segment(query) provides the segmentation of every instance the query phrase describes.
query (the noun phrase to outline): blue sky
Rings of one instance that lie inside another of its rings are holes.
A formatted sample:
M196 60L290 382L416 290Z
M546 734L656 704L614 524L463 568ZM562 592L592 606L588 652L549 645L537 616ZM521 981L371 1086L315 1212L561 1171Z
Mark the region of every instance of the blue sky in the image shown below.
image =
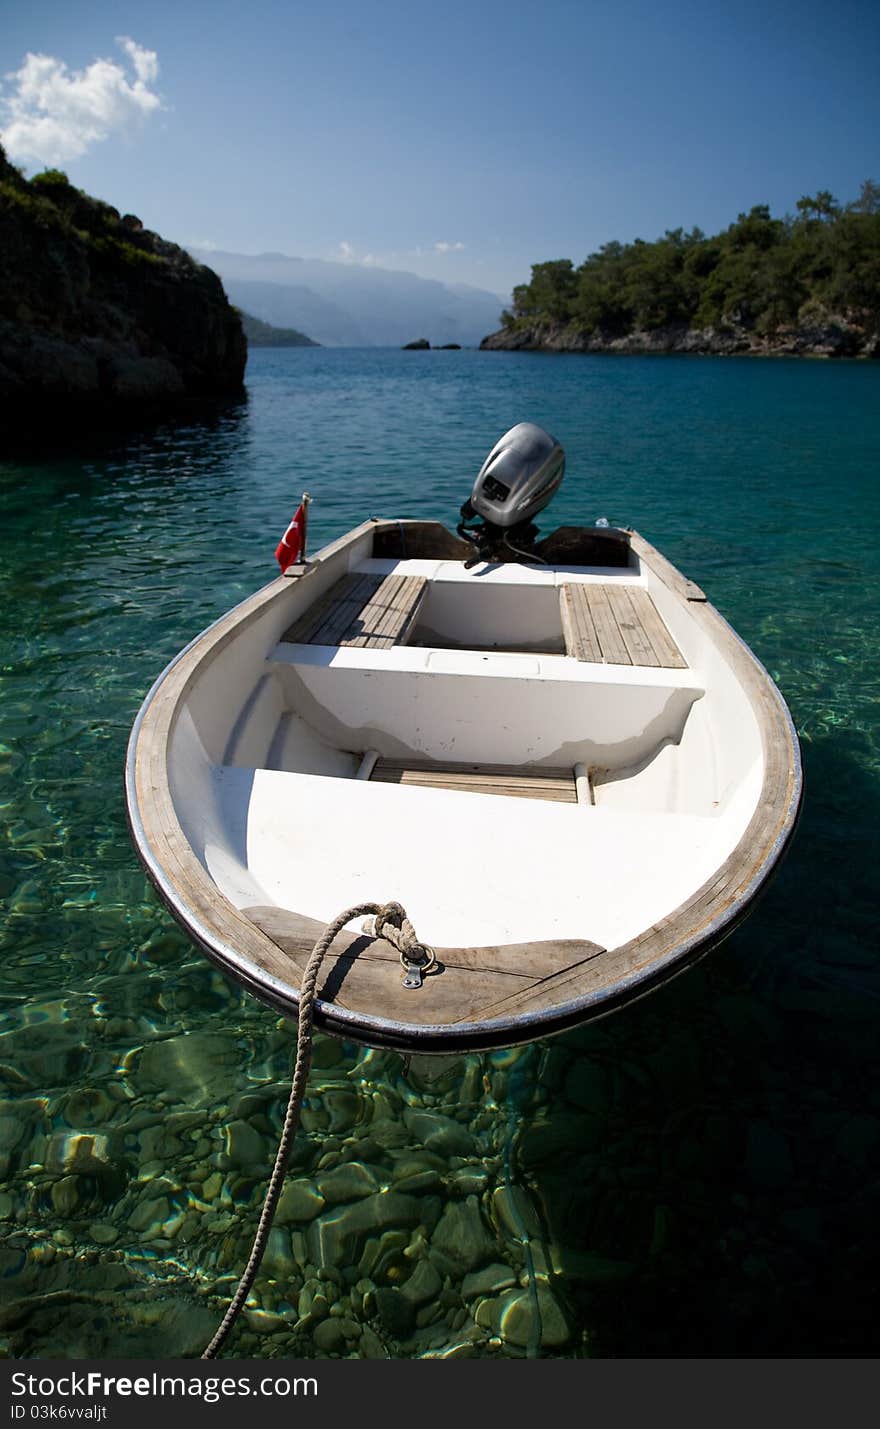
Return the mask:
M151 0L30 0L27 5L0 0L0 130L34 140L34 117L50 118L53 140L81 152L54 158L76 183L179 243L375 263L505 293L528 277L531 263L564 256L579 261L605 241L655 237L677 225L716 231L756 202L790 213L800 195L828 187L840 200L854 199L864 178L880 179L880 6L873 0L699 3L695 0L550 0L429 4L419 0L331 0L322 7L296 0ZM22 69L28 51L58 61L29 71L30 99L22 94ZM30 173L53 159L10 153ZM99 57L113 62L99 71L89 69Z

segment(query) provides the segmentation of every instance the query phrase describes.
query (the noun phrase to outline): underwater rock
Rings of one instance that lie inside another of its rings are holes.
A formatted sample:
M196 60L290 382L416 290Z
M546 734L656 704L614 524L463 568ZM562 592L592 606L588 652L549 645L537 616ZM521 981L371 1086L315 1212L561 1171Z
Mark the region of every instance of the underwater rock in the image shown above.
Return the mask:
M298 1267L292 1252L290 1233L283 1226L275 1225L271 1229L260 1271L267 1276L279 1280L284 1280L296 1275Z
M231 1071L239 1067L240 1058L234 1035L224 1032L197 1031L146 1043L131 1078L139 1089L173 1093L179 1105L219 1105L228 1094Z
M329 1303L325 1291L325 1285L313 1277L305 1281L299 1294L297 1304L297 1310L300 1320L322 1320L329 1312Z
M415 1323L415 1313L413 1305L405 1299L401 1291L391 1287L379 1287L374 1291L375 1311L382 1330L397 1340L404 1339L413 1331Z
M317 1180L318 1190L326 1202L331 1205L349 1202L374 1194L378 1189L377 1179L367 1167L357 1162L347 1162L338 1166Z
M51 1196L52 1206L58 1214L66 1219L71 1217L75 1213L80 1201L79 1186L78 1179L74 1176L64 1176L52 1185Z
M469 1196L463 1201L452 1202L445 1207L432 1238L432 1246L447 1262L460 1271L471 1271L488 1259L496 1249L495 1241L485 1226L477 1197Z
M46 1152L46 1164L49 1171L81 1174L100 1174L106 1172L110 1165L109 1143L106 1134L86 1134L67 1132L56 1132L50 1137Z
M345 1334L341 1321L337 1318L328 1317L317 1324L313 1333L313 1340L316 1347L324 1353L339 1353L345 1351Z
M378 1237L367 1237L357 1269L362 1277L384 1278L390 1268L397 1269L409 1242L409 1233L404 1230L388 1230Z
M439 1113L407 1109L404 1113L404 1123L414 1138L428 1150L442 1157L472 1155L475 1148L473 1138L466 1128L456 1121Z
M395 1189L404 1193L413 1194L442 1190L443 1182L438 1172L432 1169L407 1171L399 1175L399 1168L395 1168L393 1179Z
M262 1175L269 1161L268 1151L264 1138L248 1122L241 1120L234 1120L225 1127L226 1144L221 1160L225 1160L228 1167L238 1167L248 1171L255 1175Z
M497 1223L501 1229L518 1239L525 1237L540 1237L542 1230L537 1213L528 1194L521 1186L510 1184L496 1187L492 1199L492 1209Z
M391 1190L374 1194L358 1201L341 1206L311 1222L305 1233L310 1259L319 1266L333 1266L358 1263L360 1255L360 1242L368 1235L372 1236L387 1228L413 1228L422 1220L423 1200Z
M509 1265L494 1262L465 1276L461 1288L463 1298L467 1300L477 1297L493 1296L517 1283L516 1275Z
M487 1172L471 1167L466 1167L456 1172L450 1179L448 1185L449 1194L457 1196L481 1195L487 1186L489 1178Z
M408 1280L401 1288L401 1293L408 1302L417 1307L435 1299L442 1289L443 1282L439 1272L428 1259L420 1259Z
M572 1335L564 1312L548 1287L538 1284L533 1294L530 1290L510 1291L498 1298L483 1301L479 1306L475 1316L477 1324L491 1330L506 1342L521 1348L536 1346L543 1348L557 1348L567 1343Z
M167 1197L160 1196L154 1199L141 1198L128 1217L128 1225L134 1231L142 1234L152 1227L158 1234L158 1227L168 1218L170 1212L170 1203Z
M215 1200L221 1193L224 1183L224 1178L222 1172L212 1172L204 1181L202 1185L202 1198L208 1202Z
M287 1224L312 1220L324 1208L325 1199L308 1181L300 1179L287 1182L281 1194L276 1212L276 1223Z
M113 1225L107 1222L98 1222L90 1224L89 1229L89 1234L93 1240L102 1245L110 1245L116 1242L118 1238L118 1231Z

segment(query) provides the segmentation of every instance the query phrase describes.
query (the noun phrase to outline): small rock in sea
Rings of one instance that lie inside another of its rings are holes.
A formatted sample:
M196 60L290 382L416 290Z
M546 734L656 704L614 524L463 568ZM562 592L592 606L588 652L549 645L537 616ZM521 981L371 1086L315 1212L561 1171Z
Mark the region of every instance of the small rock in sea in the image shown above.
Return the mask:
M315 1278L310 1278L305 1281L299 1294L297 1304L297 1310L300 1320L320 1320L329 1314L329 1302L325 1293L325 1286Z
M363 1101L357 1092L345 1087L331 1086L322 1093L321 1100L329 1119L330 1132L341 1132L347 1134L354 1125L361 1119L363 1112Z
M276 1213L276 1221L280 1224L311 1221L325 1206L325 1199L306 1179L287 1181L280 1197Z
M480 1195L485 1189L488 1182L488 1174L484 1171L469 1167L465 1167L456 1172L450 1179L448 1185L449 1194L456 1196Z
M372 1281L379 1267L384 1268L400 1259L410 1242L409 1230L383 1230L380 1236L368 1236L357 1269L361 1278L369 1277Z
M296 1273L297 1267L292 1254L290 1233L283 1226L275 1225L270 1232L261 1268L266 1275L279 1281L287 1279Z
M239 1052L234 1035L215 1031L197 1031L146 1043L132 1077L139 1089L172 1092L178 1100L191 1109L194 1105L216 1105L228 1094L230 1069L239 1065Z
M428 1170L412 1171L406 1174L398 1175L395 1167L394 1182L395 1189L408 1194L417 1194L429 1191L438 1191L442 1189L443 1184L441 1176L437 1171L432 1169Z
M153 1200L143 1199L138 1202L128 1217L128 1225L134 1232L143 1233L150 1228L158 1228L168 1217L170 1213L170 1203L166 1197L159 1197Z
M68 1125L73 1128L89 1128L107 1121L115 1109L114 1103L103 1088L82 1087L72 1091L65 1100L62 1114Z
M536 1211L528 1194L520 1185L507 1184L496 1188L492 1200L493 1213L500 1228L517 1239L539 1237L543 1231Z
M316 1069L327 1069L337 1065L345 1059L345 1050L343 1045L337 1038L324 1035L316 1034L312 1051L311 1066Z
M215 1200L221 1193L224 1182L224 1178L221 1172L214 1172L206 1178L202 1185L202 1198L209 1202Z
M358 1347L359 1357L367 1359L385 1359L389 1357L381 1341L372 1329L368 1326L363 1326Z
M145 1128L141 1133L139 1139L140 1160L144 1163L158 1162L165 1163L174 1160L182 1150L182 1142L165 1127L160 1125Z
M515 1285L517 1281L516 1275L509 1265L495 1262L465 1276L461 1287L463 1299L496 1295L501 1291Z
M426 339L422 338L422 339L415 340L403 345L402 350L430 350L430 342Z
M409 1233L405 1230L388 1230L378 1237L368 1237L357 1270L360 1276L369 1276L376 1281L384 1281L390 1278L399 1278L404 1260L404 1254L409 1244Z
M439 1113L407 1109L404 1113L405 1125L415 1139L429 1151L443 1157L472 1155L474 1151L474 1141L467 1129L458 1122Z
M378 1287L374 1293L377 1317L383 1330L396 1339L405 1339L412 1331L415 1321L414 1308L395 1287Z
M470 1271L489 1259L495 1249L495 1242L483 1221L479 1202L476 1196L470 1196L464 1200L447 1204L432 1237L432 1247L461 1271Z
M345 1349L345 1337L339 1319L326 1318L317 1325L313 1332L313 1340L316 1347L324 1353L339 1353Z
M118 1238L118 1231L112 1224L105 1222L92 1223L89 1227L89 1234L98 1244L107 1245L113 1244Z
M73 1176L65 1176L53 1184L51 1192L51 1201L54 1209L61 1217L68 1218L74 1214L79 1204L80 1199L78 1179Z
M495 1299L485 1300L478 1306L475 1317L477 1324L494 1332L505 1342L524 1349L532 1344L545 1348L557 1348L567 1343L571 1334L564 1312L548 1287L539 1284L534 1295L528 1290L509 1292Z
M260 1174L268 1160L268 1152L263 1137L248 1123L240 1119L230 1122L225 1129L226 1140L225 1155L228 1165L244 1168L255 1174Z
M372 1172L366 1167L352 1160L337 1166L318 1179L317 1183L320 1194L331 1205L358 1200L375 1193L378 1189L378 1182Z
M46 1150L46 1166L51 1171L72 1172L78 1174L100 1174L106 1171L110 1165L109 1137L102 1133L91 1134L68 1132L54 1132L50 1138Z
M305 1233L310 1260L320 1266L334 1266L357 1263L360 1258L362 1241L388 1228L412 1229L421 1222L424 1212L424 1199L405 1195L395 1190L377 1193L346 1205L338 1206L311 1222Z
M409 1278L400 1289L402 1294L413 1306L420 1306L429 1301L434 1300L442 1288L442 1279L439 1273L429 1260L422 1259L418 1263Z

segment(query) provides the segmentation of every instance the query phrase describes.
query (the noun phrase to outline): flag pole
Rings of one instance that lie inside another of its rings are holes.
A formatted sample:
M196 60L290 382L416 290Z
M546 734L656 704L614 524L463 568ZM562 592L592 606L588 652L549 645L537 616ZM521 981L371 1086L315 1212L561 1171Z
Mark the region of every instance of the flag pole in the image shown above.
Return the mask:
M312 498L308 492L303 492L302 498L303 516L303 523L302 542L299 562L304 565L306 564L306 546L308 522L308 511Z

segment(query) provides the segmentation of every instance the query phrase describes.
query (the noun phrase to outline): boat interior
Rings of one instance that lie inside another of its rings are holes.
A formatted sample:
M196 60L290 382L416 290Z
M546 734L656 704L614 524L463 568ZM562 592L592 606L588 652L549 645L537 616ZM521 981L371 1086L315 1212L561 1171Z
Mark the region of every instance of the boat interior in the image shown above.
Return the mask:
M170 788L177 816L196 855L231 903L265 924L271 910L290 910L322 924L347 906L369 899L403 902L423 941L444 946L503 945L533 940L588 939L600 949L617 947L670 914L710 877L738 843L760 796L764 760L756 715L726 661L688 609L703 593L678 589L635 552L625 531L563 528L533 562L471 562L463 543L436 522L371 522L325 549L319 559L274 582L247 615L246 637L215 640L179 709L169 743Z

